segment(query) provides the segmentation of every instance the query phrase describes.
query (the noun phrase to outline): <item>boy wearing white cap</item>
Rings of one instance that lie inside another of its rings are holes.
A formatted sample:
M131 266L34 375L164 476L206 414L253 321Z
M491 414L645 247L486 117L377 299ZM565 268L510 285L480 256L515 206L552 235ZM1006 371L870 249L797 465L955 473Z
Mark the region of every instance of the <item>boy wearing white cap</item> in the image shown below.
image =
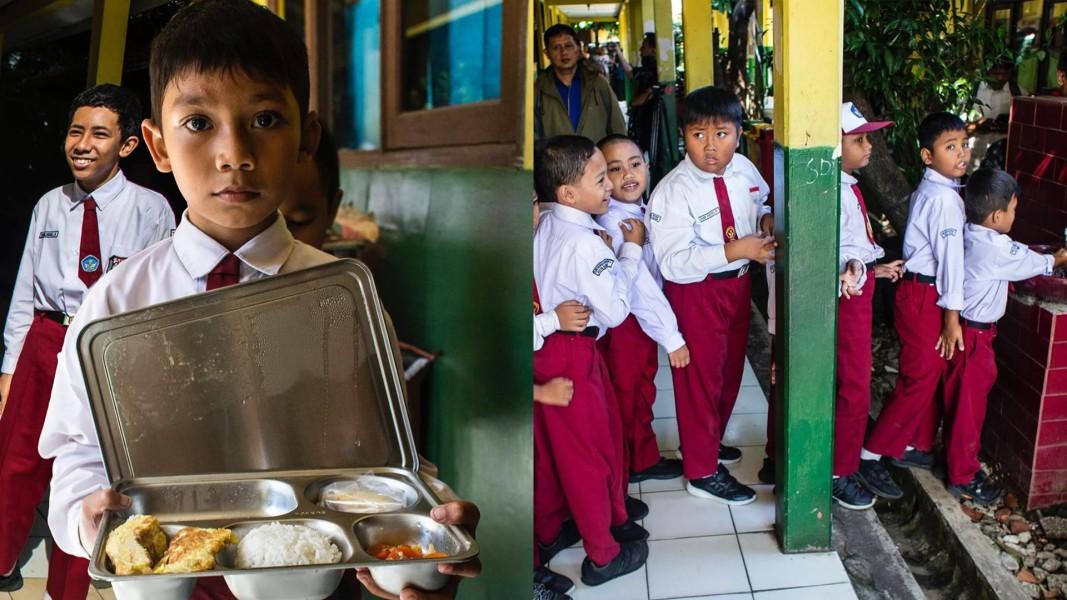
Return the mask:
M870 391L872 320L872 302L875 278L887 278L895 282L901 275L902 260L876 266L875 261L886 253L875 241L863 197L853 172L868 165L872 149L868 133L893 125L892 121L868 122L852 102L841 105L842 132L840 238L839 264L840 294L838 306L837 360L833 478L832 494L835 501L848 509L864 509L873 506L875 497L853 477L859 466L870 402Z

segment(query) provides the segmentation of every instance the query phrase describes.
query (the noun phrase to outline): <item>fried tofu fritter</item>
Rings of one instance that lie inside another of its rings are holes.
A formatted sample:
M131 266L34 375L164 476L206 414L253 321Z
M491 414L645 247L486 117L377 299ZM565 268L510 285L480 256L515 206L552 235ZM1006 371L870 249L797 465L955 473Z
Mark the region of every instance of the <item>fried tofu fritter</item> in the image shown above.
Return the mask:
M216 554L227 546L239 542L233 532L228 529L207 529L188 527L181 530L175 535L165 553L153 571L155 573L186 573L213 570L216 564Z
M110 534L105 546L105 552L113 564L117 575L147 574L152 572L152 568L164 554L167 547L166 537L155 517L143 515L134 515Z

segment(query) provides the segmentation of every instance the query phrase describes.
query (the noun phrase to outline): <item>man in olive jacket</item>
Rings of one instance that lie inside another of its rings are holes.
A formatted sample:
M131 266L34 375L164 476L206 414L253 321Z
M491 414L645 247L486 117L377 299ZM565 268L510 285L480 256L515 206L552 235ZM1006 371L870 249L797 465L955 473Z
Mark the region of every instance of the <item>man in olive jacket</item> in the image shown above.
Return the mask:
M581 135L596 143L609 134L627 134L626 125L616 97L611 88L610 83L596 64L590 65L583 58L576 34L572 28L563 24L556 24L544 32L545 53L552 65L540 74L535 83L534 130L536 140L559 135Z

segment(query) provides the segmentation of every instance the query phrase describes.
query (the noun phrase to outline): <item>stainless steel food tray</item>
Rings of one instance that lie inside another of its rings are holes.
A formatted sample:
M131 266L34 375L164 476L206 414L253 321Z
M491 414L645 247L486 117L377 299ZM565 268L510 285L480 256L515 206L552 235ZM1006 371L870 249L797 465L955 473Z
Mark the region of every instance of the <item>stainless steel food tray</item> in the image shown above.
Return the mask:
M367 268L356 260L342 260L318 267L254 281L99 320L86 326L77 345L111 487L135 498L127 512L106 515L90 566L90 575L115 583L277 571L281 574L387 564L363 552L372 524L381 537L392 527L398 539L381 543L413 543L398 538L435 533L451 557L402 563L458 561L477 555L477 545L464 530L433 524L427 513L440 500L417 478L418 461L405 408L403 379L396 343ZM344 556L338 564L237 571L221 553L219 571L185 575L115 576L102 550L108 533L133 513L154 514L164 526L233 527L240 537L250 523L299 522L329 532ZM317 491L325 480L355 476L369 471L413 486L418 501L399 512L363 515L333 511L318 504Z

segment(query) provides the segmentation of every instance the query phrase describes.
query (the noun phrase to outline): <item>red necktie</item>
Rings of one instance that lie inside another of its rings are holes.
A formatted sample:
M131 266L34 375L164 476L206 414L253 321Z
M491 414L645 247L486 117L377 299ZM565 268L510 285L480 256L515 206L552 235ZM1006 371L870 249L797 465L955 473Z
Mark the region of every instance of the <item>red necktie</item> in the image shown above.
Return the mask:
M225 256L208 275L207 280L207 291L209 291L238 283L239 279L239 269L240 261L233 253L227 253Z
M858 200L863 216L865 222L867 235L870 242L874 245L875 243L872 227L870 223L864 200L858 184L850 184Z
M96 201L89 195L83 202L83 218L79 256L79 265L78 276L87 288L94 284L102 274L102 269L98 222L96 211Z
M734 218L727 189L724 179L719 176L713 179L716 196L719 208L724 242L727 243L737 240L737 236Z

